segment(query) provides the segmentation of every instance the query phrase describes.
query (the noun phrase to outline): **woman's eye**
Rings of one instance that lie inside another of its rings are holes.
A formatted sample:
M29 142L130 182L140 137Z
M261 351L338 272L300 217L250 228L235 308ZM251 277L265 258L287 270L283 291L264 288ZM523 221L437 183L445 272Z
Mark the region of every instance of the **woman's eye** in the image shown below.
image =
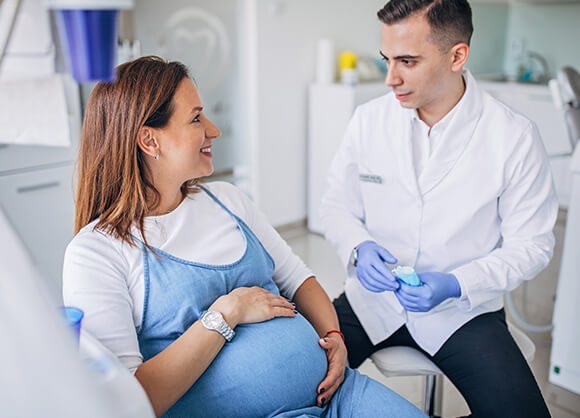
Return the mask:
M199 114L197 115L193 118L192 122L200 122L200 116Z

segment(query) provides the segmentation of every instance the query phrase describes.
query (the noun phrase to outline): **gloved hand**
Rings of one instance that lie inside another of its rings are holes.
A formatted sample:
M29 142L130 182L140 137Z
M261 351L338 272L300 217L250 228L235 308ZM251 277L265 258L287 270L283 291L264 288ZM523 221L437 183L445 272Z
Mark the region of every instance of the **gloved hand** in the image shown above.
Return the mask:
M366 241L358 246L357 253L357 263L356 270L357 276L362 285L368 290L374 292L392 291L399 288L399 282L396 280L391 271L384 263L386 262L392 264L396 263L397 259L390 254L389 251L372 241Z
M413 312L425 312L429 311L442 302L449 298L461 296L461 289L457 278L452 274L437 272L426 272L418 275L422 283L422 286L410 286L404 283L401 284L395 295L403 307L407 310Z

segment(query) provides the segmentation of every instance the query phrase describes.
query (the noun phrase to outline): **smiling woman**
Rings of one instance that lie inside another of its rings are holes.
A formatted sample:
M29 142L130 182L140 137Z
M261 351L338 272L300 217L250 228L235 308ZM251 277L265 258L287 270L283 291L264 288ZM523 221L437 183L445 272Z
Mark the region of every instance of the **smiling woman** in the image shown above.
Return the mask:
M80 156L75 237L66 250L64 266L63 291L65 303L79 307L85 311L85 327L129 367L146 391L157 415L174 416L290 417L297 416L423 416L415 407L378 383L345 367L346 351L333 306L308 268L296 257L251 201L232 185L220 182L199 185L199 178L213 173L211 145L221 132L205 115L200 97L183 64L147 56L119 66L116 81L98 84L90 97L85 118Z
M184 78L178 85L174 95L171 107L172 115L167 124L161 127L143 126L140 130L138 135L137 144L147 157L155 157L158 162L150 165L153 183L178 190L180 185L193 178L198 178L212 174L213 170L211 149L212 141L220 135L220 130L204 115L202 103L196 88L190 79ZM169 200L159 202L158 211L162 213L175 208L183 197L179 194L175 196L168 196Z

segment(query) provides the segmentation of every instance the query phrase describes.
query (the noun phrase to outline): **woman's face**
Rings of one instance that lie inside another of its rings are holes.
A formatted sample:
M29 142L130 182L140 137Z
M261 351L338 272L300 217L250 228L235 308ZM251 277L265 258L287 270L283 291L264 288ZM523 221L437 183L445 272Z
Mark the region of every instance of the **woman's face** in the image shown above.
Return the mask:
M179 83L173 98L173 113L165 127L157 129L156 137L158 141L160 153L160 160L155 162L163 164L164 175L167 175L180 184L188 180L210 175L213 171L211 147L214 139L220 136L221 132L204 114L201 100L194 84L190 79L186 78Z

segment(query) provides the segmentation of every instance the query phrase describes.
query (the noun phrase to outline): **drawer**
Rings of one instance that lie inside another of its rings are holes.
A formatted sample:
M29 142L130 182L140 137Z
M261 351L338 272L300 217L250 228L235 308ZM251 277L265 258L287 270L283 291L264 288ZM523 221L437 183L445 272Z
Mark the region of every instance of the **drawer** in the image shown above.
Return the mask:
M56 298L61 301L61 287L62 265L65 248L72 238L74 226L73 173L73 163L66 166L11 175L0 176L0 203L8 220L22 240L36 264L39 271L48 281L48 287Z

